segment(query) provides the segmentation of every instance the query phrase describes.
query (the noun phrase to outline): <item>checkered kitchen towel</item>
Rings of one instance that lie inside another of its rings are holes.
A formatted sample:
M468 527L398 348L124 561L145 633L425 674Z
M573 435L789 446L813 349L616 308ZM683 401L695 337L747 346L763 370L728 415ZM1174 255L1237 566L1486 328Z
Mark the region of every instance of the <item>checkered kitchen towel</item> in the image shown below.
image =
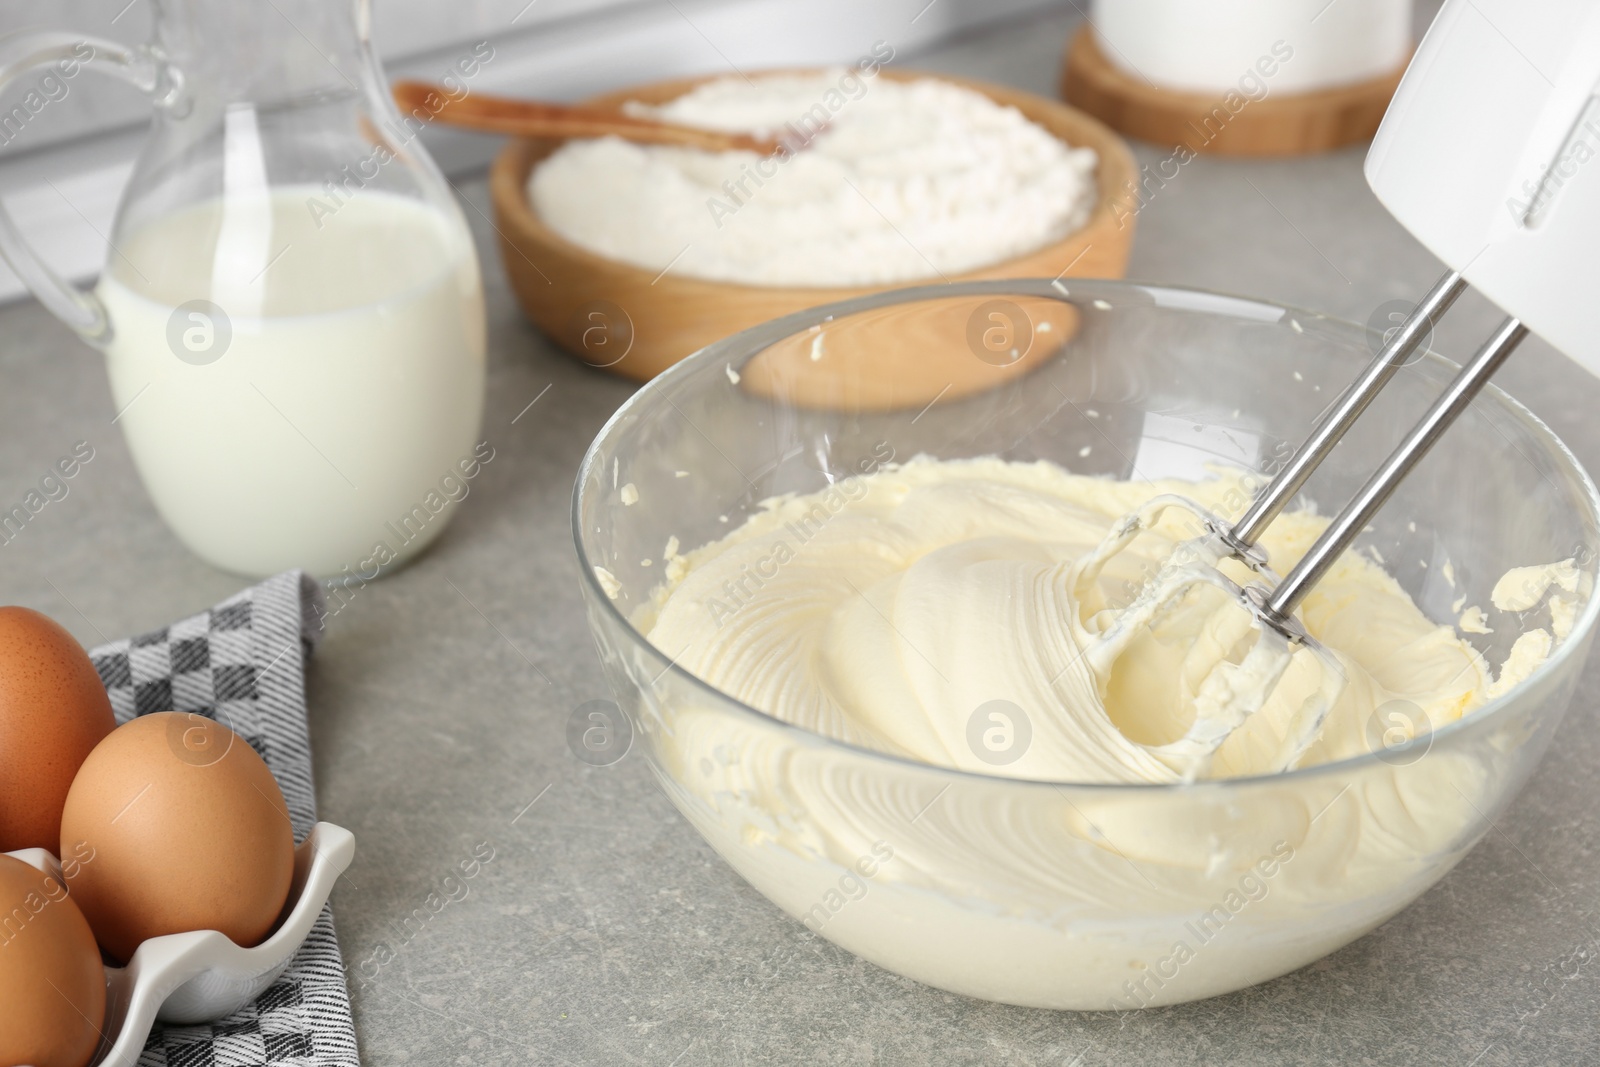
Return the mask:
M155 632L97 648L90 653L108 691L119 723L146 713L173 710L203 714L229 725L263 757L283 791L298 842L304 839L316 820L304 685L305 665L321 636L322 590L304 573L289 572L266 581L202 613ZM271 1065L357 1067L358 1056L344 975L330 910L326 908L287 971L252 1004L222 1021L196 1026L157 1025L140 1059L140 1067L253 1067Z

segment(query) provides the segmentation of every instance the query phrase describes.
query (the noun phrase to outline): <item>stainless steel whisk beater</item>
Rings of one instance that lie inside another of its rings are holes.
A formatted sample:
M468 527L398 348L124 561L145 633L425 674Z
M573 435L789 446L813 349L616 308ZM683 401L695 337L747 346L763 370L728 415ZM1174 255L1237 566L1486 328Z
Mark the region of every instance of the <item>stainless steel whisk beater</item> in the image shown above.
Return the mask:
M1216 664L1196 689L1197 715L1184 737L1150 750L1190 776L1198 775L1226 740L1263 706L1284 677L1296 649L1308 650L1322 663L1322 678L1290 713L1281 770L1290 766L1318 739L1323 721L1343 688L1344 668L1336 655L1313 638L1292 613L1365 527L1402 481L1471 402L1528 332L1516 318L1507 318L1480 347L1421 418L1285 577L1278 580L1256 542L1423 341L1468 284L1453 270L1439 280L1346 391L1317 422L1307 439L1255 499L1242 517L1231 524L1196 501L1164 493L1115 525L1096 554L1094 573L1169 507L1179 506L1196 514L1205 532L1180 544L1172 557L1105 633L1125 639L1132 626L1158 619L1197 585L1219 587L1249 612L1259 636L1249 648ZM1231 556L1264 581L1239 586L1214 565Z
M1486 340L1417 423L1329 525L1293 569L1271 590L1255 584L1244 589L1250 608L1260 621L1294 641L1305 642L1306 635L1291 614L1387 501L1395 490L1499 369L1529 331L1514 317L1507 317ZM1449 271L1432 288L1333 407L1320 419L1306 440L1234 525L1225 528L1214 516L1205 521L1229 553L1261 573L1265 566L1255 543L1335 447L1468 286L1457 271Z

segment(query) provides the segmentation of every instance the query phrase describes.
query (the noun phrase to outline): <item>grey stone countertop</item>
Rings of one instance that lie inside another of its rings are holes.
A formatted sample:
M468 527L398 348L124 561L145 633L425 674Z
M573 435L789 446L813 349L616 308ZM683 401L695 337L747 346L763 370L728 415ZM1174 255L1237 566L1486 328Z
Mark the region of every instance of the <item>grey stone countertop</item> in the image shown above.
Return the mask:
M1600 1062L1600 946L1594 938L1600 863L1598 661L1592 663L1554 746L1527 789L1466 861L1415 905L1347 949L1287 977L1220 999L1117 1017L1044 1012L977 1002L914 984L845 953L781 913L734 874L667 803L638 757L596 769L573 759L563 737L573 707L607 694L582 613L568 514L574 472L589 441L633 387L555 352L518 313L498 262L482 180L460 183L485 261L492 347L486 437L497 449L451 530L414 566L364 588L337 617L310 670L309 695L321 816L354 830L358 857L333 898L339 935L352 974L387 942L394 955L352 994L364 1059L373 1064L997 1063L1022 1065L1569 1064ZM0 500L18 499L77 439L92 441L98 457L0 556L0 601L30 605L61 619L86 643L156 627L230 595L243 582L193 558L159 520L130 466L99 359L33 302L0 309ZM1442 268L1380 208L1361 177L1362 149L1273 162L1198 158L1141 211L1130 277L1250 294L1364 321L1383 302L1420 296ZM1061 46L1077 22L1072 12L999 28L905 64L995 80L1053 96ZM1498 380L1555 428L1591 470L1600 470L1600 384L1536 338L1524 346ZM496 854L459 899L411 936L398 925L482 841ZM1498 322L1499 312L1469 294L1435 345L1458 356ZM1144 163L1168 153L1137 144Z

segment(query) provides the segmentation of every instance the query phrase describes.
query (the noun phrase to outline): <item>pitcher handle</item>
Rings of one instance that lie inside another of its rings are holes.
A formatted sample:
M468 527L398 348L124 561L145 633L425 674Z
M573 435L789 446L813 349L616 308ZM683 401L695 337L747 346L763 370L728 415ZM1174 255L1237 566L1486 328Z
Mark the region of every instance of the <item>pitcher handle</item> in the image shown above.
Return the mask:
M174 95L179 90L174 72L146 48L132 48L112 41L60 32L28 32L0 36L0 94L24 75L44 67L53 68L61 77L73 77L82 69L104 72L151 94L164 87ZM102 347L110 338L112 327L103 304L96 295L65 280L42 260L22 235L9 211L0 201L0 254L30 291L49 310L90 343ZM41 96L37 89L18 106L31 114L35 110L27 104L27 98ZM14 116L15 112L0 112L0 123Z

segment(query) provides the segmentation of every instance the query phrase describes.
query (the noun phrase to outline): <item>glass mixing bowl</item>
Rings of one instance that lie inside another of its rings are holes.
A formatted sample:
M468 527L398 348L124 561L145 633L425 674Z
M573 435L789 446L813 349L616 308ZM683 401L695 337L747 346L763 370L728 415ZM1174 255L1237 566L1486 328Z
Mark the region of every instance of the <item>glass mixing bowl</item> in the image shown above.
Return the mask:
M795 314L712 345L659 376L620 409L591 446L575 487L573 520L589 622L637 747L678 809L741 876L812 931L889 970L955 993L1026 1006L1095 1010L1177 1003L1234 990L1291 971L1362 936L1414 900L1462 858L1520 789L1556 730L1590 647L1598 601L1592 596L1600 515L1594 486L1564 445L1524 407L1490 386L1402 487L1363 539L1431 619L1453 621L1459 600L1488 607L1495 582L1510 568L1574 560L1581 574L1574 623L1546 662L1513 689L1452 725L1398 744L1383 721L1372 724L1368 754L1278 775L1158 786L1040 782L944 769L845 744L780 722L696 679L643 636L671 537L688 549L721 538L776 494L813 492L892 457L1048 459L1074 471L1116 478L1203 477L1214 463L1270 473L1374 352L1369 331L1306 311L1191 290L1111 282L1007 281L902 290ZM1306 498L1337 511L1455 371L1453 364L1430 352L1401 371L1307 488ZM1547 624L1534 612L1491 614L1495 632L1467 637L1497 667L1520 631ZM753 571L743 593L760 597L761 576Z

